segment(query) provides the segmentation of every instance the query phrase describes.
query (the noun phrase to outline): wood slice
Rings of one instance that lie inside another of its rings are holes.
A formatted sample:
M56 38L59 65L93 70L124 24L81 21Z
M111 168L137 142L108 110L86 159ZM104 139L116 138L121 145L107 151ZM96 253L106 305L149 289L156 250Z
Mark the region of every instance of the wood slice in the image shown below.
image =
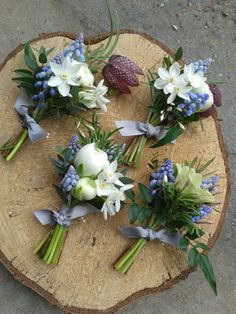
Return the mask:
M1 170L0 209L0 258L2 262L17 279L44 297L50 302L71 313L110 312L115 311L142 296L163 291L190 273L185 254L169 246L163 246L157 241L150 242L143 249L126 275L122 275L112 268L112 264L131 242L117 233L117 227L128 224L127 213L125 209L105 222L101 214L95 214L87 218L85 223L75 222L70 228L61 258L58 266L46 266L37 256L33 255L33 246L47 233L47 228L40 225L32 215L32 211L37 208L47 208L51 205L59 205L60 201L52 185L59 181L47 157L54 156L55 146L67 144L74 130L74 119L66 117L60 120L52 118L42 122L42 126L50 133L50 138L33 145L27 142L12 162L7 163L1 158L0 163ZM197 123L192 123L178 140L176 144L172 144L153 150L146 146L140 168L130 170L129 175L138 182L148 183L149 174L148 162L156 153L160 160L167 157L180 163L198 156L204 161L215 156L216 158L209 171L213 171L221 176L219 191L223 192L216 196L216 202L222 202L208 218L214 223L202 226L206 232L204 240L211 248L219 235L228 204L229 194L229 172L226 154L216 114L203 121L204 129ZM13 107L19 92L15 83L11 81L14 69L24 67L22 45L10 54L0 69L0 123L1 127L0 144L18 130L20 123ZM161 65L163 57L172 52L147 35L127 31L121 34L115 53L129 57L137 63L145 73L150 69L155 69ZM150 98L149 88L142 83L139 87L132 89L132 95L120 95L111 98L107 114L98 114L105 128L113 128L115 119L136 119L142 121L146 120ZM32 41L32 46L38 50L41 46L55 47L53 54L60 51L75 37L71 34L56 33L43 35ZM98 38L90 40L93 49L106 42L107 34ZM85 114L91 118L92 111Z

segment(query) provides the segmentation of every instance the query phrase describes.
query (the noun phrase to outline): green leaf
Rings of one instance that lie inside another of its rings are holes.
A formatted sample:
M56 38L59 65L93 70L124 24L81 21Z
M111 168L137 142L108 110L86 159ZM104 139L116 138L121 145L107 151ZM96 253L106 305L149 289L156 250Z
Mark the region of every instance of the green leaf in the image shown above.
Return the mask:
M199 252L199 263L200 267L204 274L206 279L217 296L217 288L215 276L214 274L212 265L208 258L208 256L204 254L200 254Z
M125 177L123 177L119 179L122 183L126 184L130 184L134 182L131 178Z
M147 205L151 203L152 199L152 197L151 197L149 188L148 188L144 185L141 183L139 183L138 186L140 193L141 198L146 205L147 203Z
M38 67L38 65L36 61L27 55L24 56L24 57L26 65L33 71L35 71Z
M39 62L43 64L47 63L47 58L46 51L44 47L41 47L39 53Z
M26 43L24 46L24 57L26 65L33 71L34 71L38 68L38 64L37 63L36 58L31 48L29 43Z
M142 224L145 222L147 222L150 218L152 214L152 212L150 208L148 207L142 207L139 213L138 218L139 223Z
M130 190L127 190L124 192L127 197L133 202L135 202L135 194L133 190L132 189L128 189Z
M182 250L186 250L189 245L189 241L186 237L182 237L179 244L179 248Z
M182 47L179 47L175 55L175 61L177 61L181 59L182 59L183 54L183 50Z
M46 51L45 55L46 54L47 57L55 48L53 47L51 48L50 48Z
M136 220L138 216L139 212L139 209L137 204L135 203L131 205L128 209L128 216L131 224L133 224Z
M22 77L30 78L34 78L33 73L31 71L23 69L17 69L13 71L18 74Z
M188 259L190 268L192 269L196 267L198 263L199 257L199 252L194 248L193 248L189 251L188 255Z
M209 248L206 244L202 243L197 243L195 247L198 248L200 248L204 250L209 250Z
M202 172L215 160L215 157L213 157L213 158L209 160L202 166L197 169L197 172L201 173Z
M152 148L159 147L167 144L170 143L178 138L179 135L183 133L183 129L178 125L180 124L176 124L169 128L169 129L164 138L163 138L157 142L156 142L150 147Z

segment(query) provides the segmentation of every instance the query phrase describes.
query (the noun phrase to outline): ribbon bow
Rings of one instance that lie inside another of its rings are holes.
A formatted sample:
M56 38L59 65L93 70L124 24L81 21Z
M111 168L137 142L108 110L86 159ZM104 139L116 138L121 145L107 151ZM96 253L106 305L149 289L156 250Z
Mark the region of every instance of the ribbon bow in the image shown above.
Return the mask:
M154 127L153 125L149 123L145 123L137 121L121 120L119 121L115 121L117 128L121 128L120 132L122 136L137 136L146 135L148 138L153 137L159 140L165 137L167 130L162 127L164 126L158 126Z
M48 133L38 124L36 122L29 114L28 112L29 108L29 99L25 94L21 93L18 97L15 104L15 109L22 119L26 128L28 129L28 133L30 141L34 143L48 136Z
M144 228L139 226L132 226L130 227L125 227L119 228L120 232L126 237L131 238L142 238L146 239L150 241L157 239L164 243L166 243L176 247L179 247L180 241L182 237L181 233L176 233L172 235L168 233L167 229L162 229L158 231L153 230L148 228Z
M88 203L82 203L84 204L74 206L73 208L69 208L64 204L62 204L58 212L51 210L45 209L47 210L36 210L33 212L36 217L42 225L52 224L57 223L63 226L70 226L72 220L79 218L81 218L89 214L96 212L100 210Z

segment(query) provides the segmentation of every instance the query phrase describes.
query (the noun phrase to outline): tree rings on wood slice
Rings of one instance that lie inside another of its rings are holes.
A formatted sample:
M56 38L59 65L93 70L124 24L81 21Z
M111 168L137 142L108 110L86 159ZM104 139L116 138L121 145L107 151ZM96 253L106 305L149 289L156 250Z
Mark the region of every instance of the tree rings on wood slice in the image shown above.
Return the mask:
M76 222L70 227L61 258L57 266L45 265L33 252L33 247L47 231L47 227L40 225L31 213L35 208L48 208L50 204L59 205L60 201L52 185L57 183L58 179L47 157L54 156L56 145L66 145L75 129L74 119L70 117L60 119L52 118L42 121L42 127L49 132L50 138L33 145L28 141L10 164L0 159L1 176L0 203L0 258L2 262L17 279L41 295L50 302L71 313L109 312L114 311L142 296L163 291L189 274L186 255L174 248L162 245L157 241L150 242L143 249L126 275L121 274L113 269L112 264L129 244L130 240L124 238L117 231L118 226L128 225L127 210L124 209L106 222L100 214L95 214L86 218L86 223ZM145 147L141 167L129 170L129 175L137 182L148 183L149 171L147 164L155 154L161 160L167 157L180 163L198 156L203 162L215 156L215 160L208 171L213 171L221 176L219 190L223 193L216 195L216 202L221 203L209 217L213 224L202 225L206 232L203 241L212 247L218 236L223 223L229 196L229 172L226 154L216 113L203 121L203 130L200 123L192 123L178 139L176 144L170 144L157 149L150 149L148 143ZM15 84L11 79L14 75L14 68L25 68L22 45L10 54L0 68L0 123L1 127L0 144L17 132L20 122L14 110L14 104L19 92ZM161 65L163 56L173 53L157 41L144 34L127 31L121 34L115 52L131 59L141 67L145 74L148 69L155 70ZM149 87L145 84L132 89L132 95L112 95L107 114L98 112L100 121L106 129L115 127L114 121L118 119L126 119L146 121L150 99ZM55 47L53 54L62 50L75 36L71 34L62 33L44 34L32 42L32 47L38 49L42 46ZM106 42L107 35L88 40L92 49ZM92 117L92 110L86 113L87 118ZM117 135L120 142L125 140ZM97 79L101 78L99 73Z

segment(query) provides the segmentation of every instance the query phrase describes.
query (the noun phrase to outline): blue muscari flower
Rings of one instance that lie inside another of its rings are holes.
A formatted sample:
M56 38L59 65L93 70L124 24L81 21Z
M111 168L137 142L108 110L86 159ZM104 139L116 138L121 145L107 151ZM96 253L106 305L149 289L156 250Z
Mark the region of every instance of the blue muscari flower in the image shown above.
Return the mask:
M115 155L117 159L122 153L125 148L126 144L125 146L125 142L119 149L118 153L117 150L117 148L109 148L109 149L104 152L106 152L108 156L108 160L111 161L112 161Z
M199 215L194 217L192 217L192 222L196 223L197 222L204 218L212 212L213 208L210 206L206 204L202 204L199 210Z
M206 73L208 69L209 65L210 65L215 61L211 58L207 58L209 59L201 60L200 60L193 62L195 69L196 74L197 72L201 72Z
M77 183L79 179L80 178L75 169L71 164L67 172L64 177L60 183L60 185L63 191L66 192L70 192L72 189Z
M49 93L51 96L55 96L57 92L56 91L54 88L50 88Z
M169 159L167 159L163 164L163 165L156 170L156 171L151 174L149 186L150 192L153 197L155 196L162 185L164 177L165 175L169 183L175 183L175 178L173 174L174 173L174 169L172 161Z
M34 87L38 88L42 86L43 82L42 84L42 81L36 81L34 85Z
M76 153L80 150L81 146L79 142L79 139L77 135L73 135L70 142L69 141L68 147L71 151L71 155L69 159L72 160Z
M177 108L180 109L184 117L185 116L189 116L193 115L197 111L201 110L204 105L209 97L209 95L208 94L200 93L193 93L191 90L188 94L190 98L190 100L184 100L183 103L178 104Z
M219 176L215 176L217 175L213 176L209 178L203 179L202 182L201 187L202 189L206 189L213 193L214 191L215 193L216 187L217 185L219 180Z
M63 56L67 56L80 62L84 62L85 60L84 54L85 50L84 40L83 33L80 33L76 38L74 42L72 42L68 48L64 51Z

